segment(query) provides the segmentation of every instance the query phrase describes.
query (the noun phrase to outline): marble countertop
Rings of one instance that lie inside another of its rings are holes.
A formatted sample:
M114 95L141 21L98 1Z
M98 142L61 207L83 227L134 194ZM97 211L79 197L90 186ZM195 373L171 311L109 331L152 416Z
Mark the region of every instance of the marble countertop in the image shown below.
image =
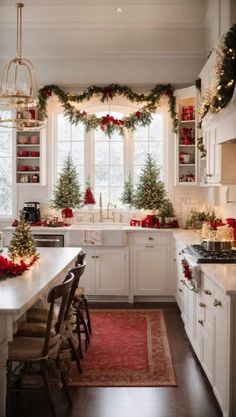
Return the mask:
M16 315L23 314L32 304L38 300L41 294L46 292L57 278L62 274L66 276L68 266L76 260L77 256L81 249L80 247L74 248L69 247L59 248L50 248L38 248L38 252L40 253L40 259L34 263L32 267L21 275L13 278L9 278L4 280L0 280L0 315L5 314ZM3 250L2 256L7 256L7 250Z
M216 284L228 295L236 295L236 264L201 264L201 269L204 274Z

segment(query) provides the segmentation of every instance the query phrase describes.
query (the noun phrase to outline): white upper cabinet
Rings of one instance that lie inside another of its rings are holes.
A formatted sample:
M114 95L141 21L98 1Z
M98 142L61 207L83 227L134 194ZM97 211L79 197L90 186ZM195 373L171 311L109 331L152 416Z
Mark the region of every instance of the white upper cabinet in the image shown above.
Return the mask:
M179 128L176 137L176 185L196 185L197 183L198 169L197 171L198 158L196 145L197 141L196 116L197 96L195 87L190 87L176 91L176 108L179 120Z

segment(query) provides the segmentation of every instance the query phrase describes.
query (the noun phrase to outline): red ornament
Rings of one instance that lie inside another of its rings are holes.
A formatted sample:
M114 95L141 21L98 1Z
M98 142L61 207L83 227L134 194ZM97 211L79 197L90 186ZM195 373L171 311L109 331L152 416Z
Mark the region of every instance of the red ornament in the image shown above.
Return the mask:
M84 204L87 205L92 204L92 205L96 204L96 202L94 198L93 194L90 187L87 187L85 192L84 199Z
M141 116L141 112L139 111L138 110L135 114L136 118L138 118L138 120Z

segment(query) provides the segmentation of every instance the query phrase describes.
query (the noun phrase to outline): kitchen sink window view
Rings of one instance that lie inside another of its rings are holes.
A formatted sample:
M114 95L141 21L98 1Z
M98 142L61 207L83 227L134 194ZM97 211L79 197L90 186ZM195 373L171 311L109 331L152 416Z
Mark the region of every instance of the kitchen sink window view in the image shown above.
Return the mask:
M87 132L83 124L71 125L67 118L61 114L56 115L55 144L55 170L56 178L62 167L66 154L70 152L72 156L78 171L80 181L83 189L88 175L94 189L95 197L98 208L99 196L101 192L105 207L110 201L118 207L123 207L120 199L123 189L124 182L128 177L130 173L134 179L135 185L148 152L154 156L160 169L160 176L164 181L166 178L166 168L162 166L166 163L164 158L165 152L165 139L167 135L165 127L165 116L163 111L154 115L153 119L150 125L145 127L138 127L134 132L126 130L123 137L117 132L113 133L110 139L101 129L91 132ZM117 112L110 110L110 115L118 119L123 117L122 113ZM100 117L106 116L107 112L97 112L96 115Z

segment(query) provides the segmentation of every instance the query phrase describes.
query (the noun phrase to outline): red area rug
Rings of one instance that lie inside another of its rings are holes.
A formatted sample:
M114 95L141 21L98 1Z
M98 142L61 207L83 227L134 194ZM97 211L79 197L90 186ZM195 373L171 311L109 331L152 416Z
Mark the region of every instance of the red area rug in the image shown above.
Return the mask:
M79 375L77 369L73 363L72 372L72 381L69 385L79 386L116 387L114 386L125 387L147 387L176 386L175 372L173 367L165 322L163 314L161 310L113 310L93 310L91 313L93 332L90 345L81 362L83 374Z

